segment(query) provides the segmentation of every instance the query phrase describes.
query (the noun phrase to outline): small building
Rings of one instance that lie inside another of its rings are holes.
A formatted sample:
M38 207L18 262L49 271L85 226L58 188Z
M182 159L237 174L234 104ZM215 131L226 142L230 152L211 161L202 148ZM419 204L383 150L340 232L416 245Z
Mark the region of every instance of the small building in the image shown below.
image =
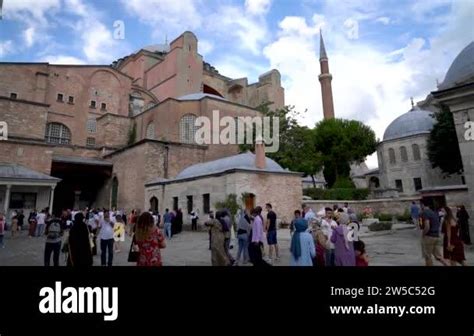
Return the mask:
M302 190L302 174L286 170L274 161L265 156L263 144L256 144L256 154L249 152L199 164L193 165L185 169L173 179L160 179L147 183L145 187L146 208L153 204L162 212L167 208L171 210L182 209L185 221L190 219L185 215L196 209L202 218L206 214L215 209L215 204L226 199L229 194L236 194L242 208L251 209L258 205L264 207L266 203L271 203L281 222L291 222L294 210L301 208Z
M9 214L14 210L23 210L26 214L35 209L41 210L48 207L52 210L52 206L54 199L54 193L56 186L60 181L60 179L35 171L18 164L10 163L0 163L0 212L6 214L9 219Z

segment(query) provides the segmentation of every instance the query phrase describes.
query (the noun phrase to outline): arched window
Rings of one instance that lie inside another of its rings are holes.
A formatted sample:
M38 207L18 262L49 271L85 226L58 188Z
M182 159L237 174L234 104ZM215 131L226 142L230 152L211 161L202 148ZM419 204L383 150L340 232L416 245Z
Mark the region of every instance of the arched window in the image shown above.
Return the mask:
M419 145L415 144L413 144L412 147L414 160L417 161L421 160L421 155Z
M193 114L189 114L184 116L183 116L180 121L180 141L184 143L195 143L195 134L197 130L197 128L195 125L196 116L192 115Z
M149 139L155 139L155 128L154 123L153 121L149 123L146 130L146 138Z
M114 208L114 207L117 208L118 204L118 189L119 185L117 177L114 177L112 181L111 201L111 207Z
M48 123L46 129L45 138L46 142L54 144L70 144L71 140L71 133L68 127L60 123Z
M402 146L400 149L401 158L402 162L408 162L408 157L407 150L405 146Z
M388 151L389 155L389 160L390 164L396 164L395 150L392 148L391 147Z

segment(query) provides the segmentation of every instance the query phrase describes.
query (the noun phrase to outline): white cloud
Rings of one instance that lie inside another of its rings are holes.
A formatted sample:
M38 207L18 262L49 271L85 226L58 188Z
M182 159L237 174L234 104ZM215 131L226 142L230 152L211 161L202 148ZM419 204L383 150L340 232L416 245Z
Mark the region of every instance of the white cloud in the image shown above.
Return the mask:
M3 7L4 13L6 18L10 18L14 19L25 20L32 17L37 21L39 21L42 23L46 23L45 15L59 9L61 5L60 0L15 0L13 1L4 1Z
M248 61L248 60L236 55L232 56L227 55L219 59L218 59L213 63L222 75L227 76L233 78L248 78L249 82L253 82L257 81L259 76L268 70L268 69L262 66Z
M2 42L0 40L0 58L5 56L10 53L12 53L14 49L13 46L13 42L10 40L9 40Z
M163 37L167 34L177 35L181 34L184 30L192 30L201 26L202 22L202 18L200 12L197 7L198 1L194 0L120 0L125 8L130 14L135 15L143 22L151 25L154 28L153 37Z
M29 27L23 32L23 36L27 47L29 48L30 47L34 44L36 32L34 27Z
M198 45L199 53L204 56L205 56L211 53L214 49L214 44L208 40L199 40Z
M359 25L358 21L352 18L348 18L344 23L344 28L346 28L346 36L350 39L358 39L359 37Z
M65 65L76 64L80 65L86 63L85 61L76 57L64 55L51 55L45 57L40 61L45 62L47 62L53 64L67 64Z
M269 10L271 6L272 0L246 0L245 3L245 7L247 12L252 15L259 15L266 14Z
M383 23L381 24L387 25L391 23L391 19L389 17L383 16L382 17L378 17L375 21L376 22Z
M120 44L119 40L114 40L111 29L103 24L101 14L92 6L83 2L82 0L65 0L66 10L73 14L79 18L75 23L73 27L74 31L80 36L81 45L81 49L89 63L95 63L99 64L112 62L115 59L124 55L124 46Z

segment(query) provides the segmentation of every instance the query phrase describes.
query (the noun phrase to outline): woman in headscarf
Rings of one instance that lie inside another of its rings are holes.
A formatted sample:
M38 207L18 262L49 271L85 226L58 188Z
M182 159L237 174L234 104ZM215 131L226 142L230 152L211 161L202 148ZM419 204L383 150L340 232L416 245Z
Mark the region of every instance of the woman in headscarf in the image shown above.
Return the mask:
M471 245L470 231L469 228L469 215L464 205L461 205L458 209L457 213L457 217L459 225L460 231L460 236L463 242L467 245Z
M308 227L308 224L306 220L302 218L299 218L294 221L295 231L291 240L291 245L290 249L291 253L290 266L313 266L313 262L312 259L316 256L316 252L315 247L313 236L307 231Z
M354 245L352 241L349 241L349 230L348 225L350 220L348 214L344 213L340 213L338 218L339 226L334 229L331 238L331 242L334 243L335 249L334 248L335 258L335 266L355 266L355 256Z
M151 267L156 266L162 266L161 252L160 250L166 247L165 237L164 236L157 226L155 226L153 216L148 212L144 212L139 216L136 226L134 238L134 242L138 247L139 254L137 266Z
M92 251L90 241L90 233L86 224L84 220L84 215L80 212L75 215L72 227L69 233L68 243L69 253L67 263L68 266L83 267L87 267L92 266L93 262Z
M204 225L210 228L211 236L211 258L212 266L230 266L230 261L226 252L224 244L225 237L224 234L223 226L220 220L216 219L211 212L210 219ZM217 211L216 216L221 217L221 213Z

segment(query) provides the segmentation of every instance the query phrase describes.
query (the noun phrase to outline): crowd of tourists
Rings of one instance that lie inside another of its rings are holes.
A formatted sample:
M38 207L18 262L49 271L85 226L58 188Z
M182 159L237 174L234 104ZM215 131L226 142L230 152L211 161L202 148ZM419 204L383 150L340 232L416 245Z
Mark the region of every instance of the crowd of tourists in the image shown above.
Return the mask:
M94 256L100 255L100 265L113 266L115 254L121 252L127 234L132 242L126 249L129 262L142 266L162 266L161 249L166 248L166 241L183 231L183 213L181 209L171 211L167 208L163 214L150 210L142 213L135 209L127 213L123 210L105 209L64 210L60 215L54 215L46 208L38 212L34 210L30 212L27 221L29 227L25 230L25 217L22 210L13 211L9 220L0 212L0 247L5 248L4 239L7 223L13 240L25 231L30 238L45 237L44 266L51 265L58 266L62 252L67 266L93 266ZM364 242L359 239L360 224L356 212L345 203L341 208L338 204L316 212L308 205L294 211L294 216L289 228L291 237L289 266L314 266L319 267L342 266L369 266L369 260ZM209 246L212 266L237 266L241 265L270 266L279 263L281 259L277 236L278 216L272 205L267 203L264 209L258 206L251 210L239 209L235 215L227 209L220 209L210 213L204 224L209 231ZM421 250L427 266L433 265L433 257L443 265L467 265L463 246L472 244L469 233L469 216L464 206L459 206L455 215L450 207L443 207L436 210L431 208L429 203L421 201L419 205L414 201L410 208L411 218L421 232ZM198 230L198 211L194 210L189 213L192 231ZM237 250L232 247L233 236L237 245Z

